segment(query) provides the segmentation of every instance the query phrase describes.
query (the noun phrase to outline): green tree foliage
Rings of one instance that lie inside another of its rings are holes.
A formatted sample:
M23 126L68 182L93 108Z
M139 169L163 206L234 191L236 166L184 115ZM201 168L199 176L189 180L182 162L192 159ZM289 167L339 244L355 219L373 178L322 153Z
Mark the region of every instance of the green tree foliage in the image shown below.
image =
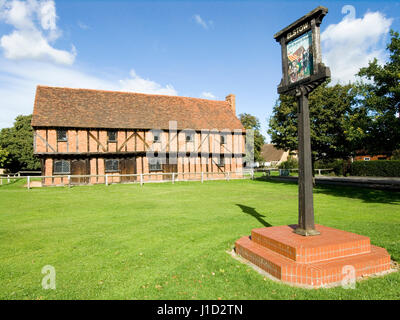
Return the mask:
M298 168L298 161L292 157L289 157L286 161L282 162L278 167L280 169L293 169Z
M354 154L354 152L360 148L365 137L369 122L366 109L359 102L360 91L358 87L352 84L344 85L337 84L333 86L328 86L329 81L327 81L312 92L309 97L311 136L311 142L313 161L334 159L338 158L347 159ZM273 114L269 122L269 128L268 132L271 136L271 141L277 148L287 150L298 150L297 123L297 102L296 97L281 95L273 110Z
M391 160L400 160L400 149L393 151L392 155L390 159Z
M241 114L239 114L239 118L241 122L245 129L253 129L254 131L254 160L260 162L264 161L263 157L261 155L261 149L262 147L265 143L265 138L260 132L261 127L260 122L258 118L252 115L245 113Z
M0 147L8 153L8 160L4 166L12 172L16 172L20 170L36 170L40 169L40 163L33 153L33 131L31 124L32 115L25 116L21 115L16 117L13 128L5 128L0 131Z
M0 147L0 168L2 168L8 164L9 160L9 153L5 150Z
M369 153L379 154L383 151L389 153L396 149L400 149L400 52L400 40L399 33L392 30L390 31L391 41L387 46L389 53L389 57L387 63L383 65L379 65L376 59L369 63L368 67L361 68L358 75L368 80L366 83L362 84L366 92L365 103L366 106L373 116L373 120L368 137L367 146Z

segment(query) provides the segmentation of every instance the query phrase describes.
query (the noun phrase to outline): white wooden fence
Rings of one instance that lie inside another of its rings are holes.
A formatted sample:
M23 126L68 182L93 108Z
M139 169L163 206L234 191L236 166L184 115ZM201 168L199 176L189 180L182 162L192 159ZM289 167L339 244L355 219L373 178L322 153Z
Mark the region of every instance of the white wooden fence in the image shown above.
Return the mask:
M289 171L296 171L300 170L298 168L294 169L284 169L274 168L270 168L268 169L261 169L257 171L259 172L263 172L267 175L271 175L271 172L274 171L279 171L279 175L281 176L285 174L283 173ZM330 172L334 170L332 168L328 168L326 169L314 169L314 172L317 172L317 176L321 176L323 171L326 172Z
M232 179L245 179L247 178L254 179L254 170L249 170L247 171L213 172L184 172L162 173L123 174L86 175L62 175L62 174L46 176L28 176L6 175L0 176L0 185L7 183L11 183L12 180L17 180L26 179L27 183L26 186L29 190L32 186L33 178L38 182L40 178L42 185L45 179L59 179L60 183L50 185L62 186L83 185L100 184L104 184L107 186L114 183L139 183L141 186L146 183L166 182L170 182L173 184L180 181L202 181L200 182L215 180L224 180L228 181ZM114 182L115 178L121 178L123 177L128 177L137 178L132 181L120 181ZM71 181L74 179L83 179L88 179L88 183L76 182ZM96 178L96 182L90 184L91 178ZM98 182L98 178L103 178L105 182ZM162 179L158 179L161 175ZM157 176L157 180L153 178ZM168 176L168 180L164 178Z

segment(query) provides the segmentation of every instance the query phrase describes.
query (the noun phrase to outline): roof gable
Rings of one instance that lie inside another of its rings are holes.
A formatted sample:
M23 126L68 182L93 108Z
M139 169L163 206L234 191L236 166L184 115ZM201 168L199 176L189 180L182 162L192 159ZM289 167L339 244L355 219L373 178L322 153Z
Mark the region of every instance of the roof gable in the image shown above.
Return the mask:
M275 161L280 161L285 151L281 149L277 149L273 144L264 144L261 149L261 155L264 159L266 162Z
M61 88L57 87L38 86L36 94L32 120L32 127L70 127L93 128L138 129L169 129L169 121L177 121L177 129L192 129L197 130L206 129L229 130L239 129L243 130L243 126L232 110L228 102L195 98L137 93L82 89Z

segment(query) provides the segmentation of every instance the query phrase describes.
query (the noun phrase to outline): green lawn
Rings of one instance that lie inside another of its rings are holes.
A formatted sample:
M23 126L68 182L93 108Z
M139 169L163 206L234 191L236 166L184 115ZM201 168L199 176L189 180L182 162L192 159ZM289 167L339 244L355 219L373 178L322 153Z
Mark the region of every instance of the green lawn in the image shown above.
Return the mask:
M162 184L93 186L25 189L22 181L0 187L0 299L267 299L400 299L400 272L359 282L354 290L341 288L310 290L291 287L271 281L233 258L227 253L241 236L249 234L252 228L296 223L297 219L297 185L257 180L233 180L225 181L166 183ZM317 187L315 191L315 210L317 223L369 236L373 244L386 248L395 260L400 261L400 193L341 187ZM44 290L41 286L42 277L41 270L47 264L56 268L56 290Z

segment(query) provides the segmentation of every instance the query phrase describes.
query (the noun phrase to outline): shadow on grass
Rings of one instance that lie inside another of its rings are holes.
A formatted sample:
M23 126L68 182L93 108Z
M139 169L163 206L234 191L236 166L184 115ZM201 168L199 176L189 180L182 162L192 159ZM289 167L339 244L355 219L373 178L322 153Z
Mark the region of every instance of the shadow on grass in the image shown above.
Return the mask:
M5 188L11 186L18 185L18 184L22 178L20 179L10 179L10 182L7 182L7 178L3 178L3 182L4 183L0 184L0 187L4 187Z
M266 216L262 215L255 210L255 208L239 204L235 204L239 207L240 207L243 212L252 216L257 219L260 223L266 227L271 227L272 225L267 222L263 219Z
M370 188L353 187L339 186L333 186L319 185L314 188L314 194L320 193L337 197L346 197L350 198L359 199L367 203L383 203L387 204L400 205L400 191L384 190L378 190Z
M323 185L319 184L313 188L313 194L324 194L336 197L345 197L350 198L359 199L367 203L383 203L387 204L400 205L400 192L391 190L383 190L368 188L339 185ZM283 185L288 184L297 184L297 181L278 181L270 179L264 177L260 177L253 180L261 182L266 182Z

